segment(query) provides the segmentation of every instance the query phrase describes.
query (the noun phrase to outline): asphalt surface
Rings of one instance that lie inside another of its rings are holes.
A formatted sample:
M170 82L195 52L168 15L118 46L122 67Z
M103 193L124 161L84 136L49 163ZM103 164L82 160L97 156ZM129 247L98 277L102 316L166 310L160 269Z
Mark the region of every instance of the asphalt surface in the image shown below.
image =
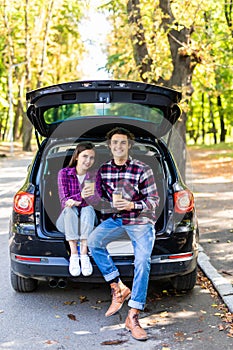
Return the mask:
M233 230L233 208L232 204L233 192L233 180L225 179L224 176L218 178L214 175L210 178L206 178L198 175L198 169L192 169L192 159L190 158L188 163L187 184L194 193L200 232L200 245L198 262L199 266L206 276L210 279L223 301L226 305L231 313L233 313L233 240L232 236ZM1 157L2 153L0 151L0 166L5 168L8 172L7 177L2 177L0 171L0 194L3 195L5 190L9 195L3 198L7 207L12 201L12 197L20 184L15 180L21 177L23 183L27 168L33 156L32 152L24 153L15 152L5 157ZM4 218L9 216L9 209L0 213L0 218ZM22 166L26 168L22 174ZM11 191L9 194L9 183L11 187ZM6 187L6 182L8 186L8 190ZM1 228L1 220L0 221L0 230ZM16 172L20 170L20 174Z
M204 273L211 281L217 291L231 313L233 313L233 239L232 235L233 231L233 208L232 204L233 192L233 177L224 177L224 173L219 177L213 172L211 176L200 175L197 169L192 168L192 156L191 154L188 165L187 180L188 185L194 193L200 232L200 242L198 262L199 266Z

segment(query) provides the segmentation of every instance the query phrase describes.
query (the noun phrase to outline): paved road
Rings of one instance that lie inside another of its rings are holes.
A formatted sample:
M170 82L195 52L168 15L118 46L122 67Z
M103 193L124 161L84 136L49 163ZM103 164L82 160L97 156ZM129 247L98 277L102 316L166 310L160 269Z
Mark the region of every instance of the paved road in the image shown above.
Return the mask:
M128 309L126 304L119 314L105 319L104 314L107 309L110 300L108 287L104 284L99 285L91 284L79 285L69 284L66 289L51 289L45 284L40 284L38 292L27 294L22 294L14 292L10 285L9 276L8 235L8 221L13 194L24 178L30 158L25 155L14 160L0 160L0 244L1 248L0 261L0 325L0 350L31 350L54 349L59 350L64 349L68 350L81 349L103 349L105 345L107 349L158 350L166 349L175 350L205 350L209 348L216 350L222 349L229 350L233 349L233 339L227 336L227 331L219 331L219 327L222 323L221 318L215 314L220 312L214 305L216 302L206 290L201 289L199 285L195 286L193 293L176 295L170 293L168 285L159 283L151 283L149 288L147 309L141 315L141 324L148 329L149 340L143 343L133 340L124 328L124 322ZM114 341L119 345L106 345ZM87 300L81 303L83 295Z
M190 157L188 177L189 185L194 192L200 231L200 239L201 247L199 257L199 265L210 279L228 307L233 314L233 240L232 236L233 230L233 207L232 203L233 193L233 175L225 177L223 172L220 176L213 172L210 177L209 173L200 175L197 169L192 168L192 159ZM202 154L203 161L205 162L205 154Z

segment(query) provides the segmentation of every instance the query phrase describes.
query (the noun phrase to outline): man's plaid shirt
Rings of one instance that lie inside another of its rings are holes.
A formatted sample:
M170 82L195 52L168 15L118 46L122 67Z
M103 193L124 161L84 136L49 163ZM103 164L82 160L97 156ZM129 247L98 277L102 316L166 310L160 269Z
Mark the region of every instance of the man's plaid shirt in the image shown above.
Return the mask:
M159 197L152 169L147 165L140 161L135 159L128 159L124 165L118 166L111 160L103 164L100 168L98 173L101 178L102 190L102 198L104 197L107 201L112 202L112 194L115 189L121 189L123 194L123 198L134 202L134 209L130 211L121 211L120 213L123 220L123 224L143 224L150 223L154 224L156 221L156 215L155 210L159 203Z

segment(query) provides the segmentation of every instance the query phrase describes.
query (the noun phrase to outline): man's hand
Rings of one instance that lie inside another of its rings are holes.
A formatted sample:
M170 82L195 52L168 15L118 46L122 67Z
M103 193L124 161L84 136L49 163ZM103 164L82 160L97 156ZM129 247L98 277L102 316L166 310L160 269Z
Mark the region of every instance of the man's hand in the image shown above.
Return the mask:
M67 207L79 206L81 203L81 201L76 201L72 199L68 199L65 204L66 208Z
M115 205L116 209L120 211L121 210L125 210L130 211L134 209L134 203L125 199L119 199L114 202L114 207Z

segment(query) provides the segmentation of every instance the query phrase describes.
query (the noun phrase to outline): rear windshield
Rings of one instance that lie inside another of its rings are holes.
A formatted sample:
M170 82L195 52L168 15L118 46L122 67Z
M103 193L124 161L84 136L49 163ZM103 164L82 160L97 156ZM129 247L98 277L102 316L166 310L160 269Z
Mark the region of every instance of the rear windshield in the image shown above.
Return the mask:
M82 103L80 104L67 104L51 108L44 112L44 117L46 124L50 124L63 121L69 119L77 119L81 117L90 116L104 116L127 117L145 120L146 121L150 121L160 125L164 117L164 112L160 108L154 107L150 107L145 105L128 103Z

